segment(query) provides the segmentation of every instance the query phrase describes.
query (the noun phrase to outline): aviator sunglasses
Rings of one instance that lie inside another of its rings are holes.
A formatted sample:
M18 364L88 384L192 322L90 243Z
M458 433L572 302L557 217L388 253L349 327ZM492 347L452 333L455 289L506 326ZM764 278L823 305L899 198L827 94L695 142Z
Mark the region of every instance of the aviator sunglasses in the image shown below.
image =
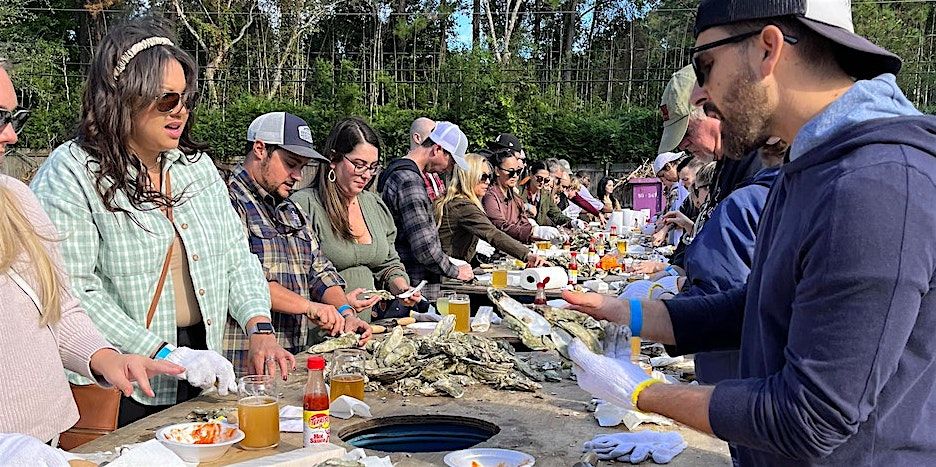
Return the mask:
M198 92L193 91L189 93L170 92L164 93L155 99L156 110L163 113L170 113L177 109L180 103L184 101L184 107L190 111L193 110L197 102L198 96Z

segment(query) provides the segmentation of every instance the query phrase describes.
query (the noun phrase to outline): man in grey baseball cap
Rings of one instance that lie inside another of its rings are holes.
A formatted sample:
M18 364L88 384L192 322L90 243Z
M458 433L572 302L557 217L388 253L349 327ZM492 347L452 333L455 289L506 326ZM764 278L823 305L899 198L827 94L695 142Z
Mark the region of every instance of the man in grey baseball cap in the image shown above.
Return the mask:
M272 328L264 331L274 333L282 346L293 354L305 350L311 324L333 335L356 331L366 340L372 335L369 325L357 317L356 310L372 306L377 300L358 300L361 289L345 293L345 281L319 247L318 238L304 214L288 196L295 183L301 180L303 168L313 159L328 162L314 147L310 128L300 117L286 112L272 112L257 117L248 127L245 160L234 168L228 180L228 189L233 205L244 225L251 251L258 257L268 281L271 295ZM239 376L246 371L245 358L250 338L230 319L226 326L224 344L225 355L233 362Z
M675 300L625 302L593 295L565 294L565 299L584 312L631 326L635 334L671 345L671 355L740 347L739 378L699 387L653 384L628 362L590 354L574 341L568 351L580 369L578 383L603 400L632 401L639 410L659 413L737 445L740 465L930 465L936 458L936 236L936 117L921 115L898 88L894 74L900 70L900 58L852 32L850 2L843 0L702 0L696 17L696 46L689 51L699 84L693 100L720 118L724 152L742 154L762 145L773 135L791 143L790 154L772 188L759 225L747 286L720 294Z

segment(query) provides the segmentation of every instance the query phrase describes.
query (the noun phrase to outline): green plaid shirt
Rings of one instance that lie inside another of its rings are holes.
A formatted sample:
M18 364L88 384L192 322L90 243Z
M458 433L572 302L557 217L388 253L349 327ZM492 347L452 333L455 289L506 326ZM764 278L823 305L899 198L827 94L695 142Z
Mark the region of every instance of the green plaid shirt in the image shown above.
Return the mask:
M249 250L244 230L229 200L227 187L207 154L193 158L175 150L166 153L162 171L170 173L173 195L183 194L185 200L174 208L174 227L160 209L140 211L132 207L124 194L119 191L114 201L130 212L143 228L135 224L126 213L112 213L107 210L95 186L94 162L89 161L89 155L76 144L68 142L55 149L36 174L31 187L62 236L61 248L67 270L71 277L73 291L104 336L124 353L152 355L163 341L175 344L177 331L174 292L171 275L167 278L150 329L145 328L147 310L154 294L167 249L178 231L189 255L189 267L206 330L208 349L220 352L228 313L243 327L254 316L270 317L270 294L258 260ZM158 376L152 380L156 398L149 398L136 389L133 398L147 405L175 404L177 380L169 376ZM90 385L89 380L70 374L71 382Z
M290 199L277 199L257 184L242 166L237 165L228 180L230 199L247 231L250 251L258 257L267 280L276 283L314 302L322 302L322 296L328 288L335 286L344 287L345 282L333 265L322 253L317 236L298 206ZM309 322L305 316L273 312L272 319L278 341L283 348L296 353L306 344ZM224 341L225 356L232 361L238 374L247 373L244 351L249 349L249 338L237 328L236 324L229 322Z

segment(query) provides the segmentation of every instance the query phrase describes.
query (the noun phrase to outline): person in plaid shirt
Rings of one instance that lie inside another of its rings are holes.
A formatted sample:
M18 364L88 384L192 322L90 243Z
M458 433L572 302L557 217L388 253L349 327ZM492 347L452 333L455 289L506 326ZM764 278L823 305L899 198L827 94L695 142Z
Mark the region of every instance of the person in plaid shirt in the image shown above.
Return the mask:
M278 342L293 355L303 350L308 338L308 321L334 336L344 332L356 332L362 335L361 345L371 337L371 330L368 324L357 317L356 311L372 306L380 297L363 300L356 298L363 289L344 294L345 282L333 265L320 251L317 237L298 206L288 196L294 184L302 179L302 169L312 159L325 159L313 148L310 128L300 117L284 112L275 112L262 115L253 121L247 131L248 148L245 162L235 167L228 180L230 199L246 228L251 251L258 257L270 289L273 326ZM247 338L234 321L229 319L224 340L225 355L232 361L238 374L246 372L248 343Z
M468 282L474 277L470 265L456 266L442 250L430 200L422 177L423 172L445 172L453 168L453 161L466 170L468 166L464 158L468 143L467 138L457 125L447 122L438 122L427 138L405 156L390 163L386 170L381 173L378 182L378 190L393 216L398 232L395 244L400 258L412 282L424 280L428 283L421 293L430 300L434 300L440 292L442 275Z

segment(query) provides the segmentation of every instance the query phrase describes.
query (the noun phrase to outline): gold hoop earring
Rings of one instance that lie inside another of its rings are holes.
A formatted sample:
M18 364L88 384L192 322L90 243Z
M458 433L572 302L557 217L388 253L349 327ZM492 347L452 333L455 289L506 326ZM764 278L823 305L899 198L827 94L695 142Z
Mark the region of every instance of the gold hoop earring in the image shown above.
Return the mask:
M336 174L334 170L335 169L330 169L327 175L327 180L332 183L334 183L336 180Z

